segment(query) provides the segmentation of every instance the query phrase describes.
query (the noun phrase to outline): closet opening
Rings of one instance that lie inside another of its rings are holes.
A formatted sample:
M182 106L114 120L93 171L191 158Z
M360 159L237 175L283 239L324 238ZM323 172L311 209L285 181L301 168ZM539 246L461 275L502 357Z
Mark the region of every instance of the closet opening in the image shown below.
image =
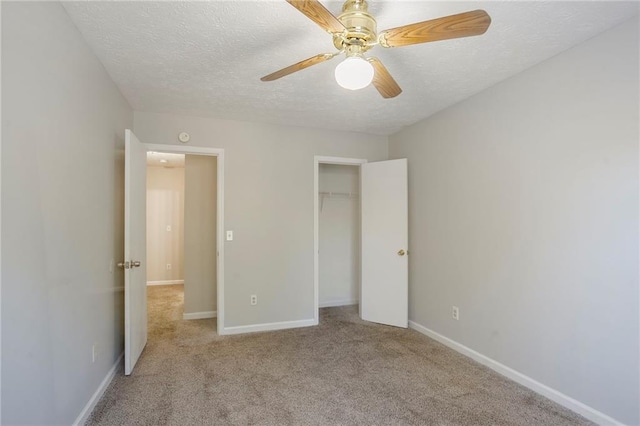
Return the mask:
M318 308L344 307L343 309L358 312L360 297L360 185L360 166L356 164L330 164L318 163L318 203L317 218L318 236L317 240L318 258L317 262L318 292ZM318 320L322 321L321 312Z

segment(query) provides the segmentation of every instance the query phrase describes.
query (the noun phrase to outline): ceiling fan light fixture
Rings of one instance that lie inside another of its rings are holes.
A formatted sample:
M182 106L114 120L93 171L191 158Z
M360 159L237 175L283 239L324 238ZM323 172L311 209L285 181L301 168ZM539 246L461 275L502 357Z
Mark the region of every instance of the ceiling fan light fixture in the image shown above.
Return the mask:
M374 75L374 69L371 63L359 55L355 55L348 57L335 68L335 78L338 84L342 87L349 90L358 90L366 87L372 82Z
M324 62L344 53L347 58L335 68L335 79L341 87L351 90L358 90L372 84L382 97L386 99L393 98L401 94L402 90L379 59L373 56L365 59L363 54L375 47L392 48L466 37L477 36L485 33L491 24L491 17L483 10L474 10L393 28L378 32L376 18L368 12L367 0L346 0L342 8L342 13L336 17L318 0L285 0L291 5L324 30L330 34L337 52L320 54L303 60L261 78L265 82L275 80Z

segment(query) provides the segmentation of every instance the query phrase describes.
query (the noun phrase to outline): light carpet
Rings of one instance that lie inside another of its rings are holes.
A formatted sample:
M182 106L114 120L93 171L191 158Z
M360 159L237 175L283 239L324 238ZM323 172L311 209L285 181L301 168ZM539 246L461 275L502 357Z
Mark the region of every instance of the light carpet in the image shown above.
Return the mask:
M133 373L129 378L119 371L89 419L88 425L437 425L565 425L590 424L586 419L438 343L414 331L368 323L359 319L356 307L322 308L319 326L299 329L221 337L216 334L216 319L182 321L183 285L149 287L149 341Z

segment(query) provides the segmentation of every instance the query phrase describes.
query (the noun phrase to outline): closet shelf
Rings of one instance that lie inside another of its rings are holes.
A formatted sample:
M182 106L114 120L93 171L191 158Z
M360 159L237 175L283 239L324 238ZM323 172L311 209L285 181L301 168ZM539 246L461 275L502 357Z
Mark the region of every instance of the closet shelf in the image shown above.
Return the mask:
M353 199L358 198L359 194L350 192L319 192L321 202L320 207L320 211L322 212L325 198L329 198L350 199Z

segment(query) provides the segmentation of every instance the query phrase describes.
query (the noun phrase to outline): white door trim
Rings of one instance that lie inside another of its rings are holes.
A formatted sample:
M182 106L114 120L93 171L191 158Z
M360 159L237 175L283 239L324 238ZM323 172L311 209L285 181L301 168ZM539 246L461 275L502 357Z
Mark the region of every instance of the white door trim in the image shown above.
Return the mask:
M224 335L224 232L224 149L217 148L197 147L178 145L152 144L145 144L147 151L200 155L217 156L217 222L216 226L217 238L217 251L218 253L217 264L217 334Z
M319 164L348 165L359 166L369 161L365 159L360 159L339 157L319 156L314 156L314 243L314 322L316 326L319 322L319 199L318 195L319 191Z

